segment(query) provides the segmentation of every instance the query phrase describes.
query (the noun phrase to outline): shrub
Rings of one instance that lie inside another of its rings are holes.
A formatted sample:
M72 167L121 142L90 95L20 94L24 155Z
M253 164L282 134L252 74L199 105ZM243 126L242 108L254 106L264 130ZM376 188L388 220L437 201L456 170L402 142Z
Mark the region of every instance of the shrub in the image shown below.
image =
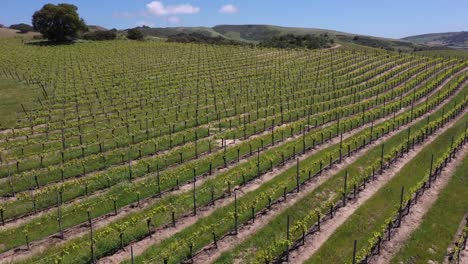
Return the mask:
M329 38L328 34L312 35L298 35L288 34L286 35L276 36L269 40L264 41L260 43L260 46L266 47L283 48L287 48L291 49L298 48L303 48L314 49L330 47L330 44L334 42Z
M180 33L175 35L169 36L167 40L168 42L189 43L202 43L206 44L227 45L239 45L243 44L243 43L233 40L228 39L218 36L216 37L212 37L201 33L195 32L191 33Z
M102 31L88 32L84 34L83 35L83 39L96 41L113 40L117 38L117 33L114 31L109 30L107 31Z
M133 40L143 40L144 38L144 36L142 32L138 29L135 28L133 29L128 30L127 34L127 38Z
M20 31L20 33L26 33L32 31L34 31L34 28L30 25L23 23L19 23L21 24L14 24L10 26L10 29L12 29Z

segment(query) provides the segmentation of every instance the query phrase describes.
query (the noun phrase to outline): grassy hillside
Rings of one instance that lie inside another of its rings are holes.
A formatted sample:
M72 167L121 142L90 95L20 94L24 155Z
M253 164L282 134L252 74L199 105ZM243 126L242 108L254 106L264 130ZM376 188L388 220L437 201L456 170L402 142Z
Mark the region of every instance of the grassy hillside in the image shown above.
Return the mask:
M398 51L398 50L407 51L412 51L416 49L426 49L424 45L418 44L408 41L383 38L359 35L331 30L310 28L285 27L269 25L219 25L212 28L204 27L176 27L162 28L138 27L146 36L166 38L182 33L199 33L211 37L223 37L228 39L250 43L256 43L270 39L274 37L288 34L301 35L308 35L327 34L332 38L339 42L345 44L349 43L382 49Z
M208 36L213 37L222 36L222 35L210 28L206 27L178 27L156 28L152 28L144 26L142 27L138 27L139 30L142 31L145 36L164 38L166 38L182 33L199 33ZM124 30L125 33L128 30Z
M241 41L257 42L270 39L275 36L288 34L301 35L306 35L327 34L338 41L344 44L350 43L377 48L396 51L400 50L405 51L412 51L416 49L427 49L424 45L414 43L409 41L361 35L330 30L322 29L308 28L285 27L268 25L221 25L213 27L213 30L227 37Z
M424 45L417 44L407 41L403 41L391 39L381 38L368 36L354 35L356 36L343 35L341 34L337 36L338 41L339 40L346 43L351 43L370 47L379 48L387 50L400 51L412 51L418 49L425 49Z
M9 38L18 37L30 39L34 37L34 36L38 36L41 34L36 32L21 33L17 30L6 28L0 28L0 38Z
M402 39L417 43L432 46L442 46L456 48L468 48L468 32L463 31L461 32L456 32L436 33L411 36Z
M351 35L349 34L330 30L310 28L304 28L286 27L267 25L220 25L213 27L213 30L227 37L243 41L260 41L269 39L275 36L288 34L303 35L312 34L310 35L327 33L333 36L338 34Z

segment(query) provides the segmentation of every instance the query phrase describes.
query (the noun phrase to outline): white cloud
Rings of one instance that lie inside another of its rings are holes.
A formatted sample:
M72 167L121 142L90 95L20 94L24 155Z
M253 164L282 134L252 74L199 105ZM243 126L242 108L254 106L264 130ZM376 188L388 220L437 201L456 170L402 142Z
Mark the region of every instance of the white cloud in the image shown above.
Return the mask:
M237 13L239 12L239 8L234 5L230 4L222 6L219 10L219 13L232 14Z
M176 16L172 16L168 17L167 21L172 24L180 24L182 22L180 18Z
M155 23L147 21L139 21L134 24L139 27L145 26L152 27L156 26L155 25Z
M160 1L153 1L146 5L148 12L154 15L159 16L171 15L180 14L193 14L198 13L200 12L200 8L189 4L185 4L164 6L164 4Z

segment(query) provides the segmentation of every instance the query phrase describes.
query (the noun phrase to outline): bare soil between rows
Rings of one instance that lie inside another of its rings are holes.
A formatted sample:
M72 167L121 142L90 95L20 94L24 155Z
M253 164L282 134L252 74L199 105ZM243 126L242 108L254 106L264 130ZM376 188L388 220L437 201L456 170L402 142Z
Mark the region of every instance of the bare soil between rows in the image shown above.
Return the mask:
M423 150L427 146L433 142L437 137L449 129L454 123L462 118L468 111L465 112L447 124L441 129L437 131L432 135L423 144L415 146L404 158L400 159L395 163L381 175L379 176L377 181L371 182L365 190L358 194L357 199L350 203L345 207L338 210L333 219L322 224L321 225L321 231L310 236L306 237L304 246L300 247L298 250L290 252L290 263L303 263L309 259L333 234L355 211L375 194L381 188L387 183L407 164Z
M380 255L370 258L370 263L381 264L389 263L396 254L410 237L413 232L420 226L425 216L437 199L440 193L447 185L450 181L457 167L462 163L465 156L468 155L468 146L465 145L462 151L458 152L454 161L453 159L450 165L443 169L442 174L438 177L436 181L431 184L431 188L424 192L423 196L419 198L417 203L411 207L410 212L407 216L404 217L399 228L392 232L392 239L389 241L384 241L381 245Z

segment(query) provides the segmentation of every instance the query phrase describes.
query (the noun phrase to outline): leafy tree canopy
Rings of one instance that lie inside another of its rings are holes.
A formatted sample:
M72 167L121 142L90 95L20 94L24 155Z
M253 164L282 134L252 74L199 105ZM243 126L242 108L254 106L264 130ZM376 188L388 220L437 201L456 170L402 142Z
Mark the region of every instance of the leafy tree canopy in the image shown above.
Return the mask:
M107 30L105 31L100 31L88 32L84 34L83 33L83 38L87 40L101 41L106 40L113 40L117 38L117 32L112 30Z
M219 36L215 37L212 37L201 33L196 32L192 33L181 33L174 35L168 37L167 42L191 43L203 43L207 44L228 45L241 45L246 44L238 41L237 41L224 38Z
M42 9L34 13L32 20L34 29L42 33L42 35L50 40L60 42L70 40L77 37L80 31L87 31L87 27L84 21L79 16L77 12L78 8L74 5L68 4L60 4L56 5L52 4L45 4Z
M144 39L144 35L139 29L135 28L133 29L128 30L127 34L127 38L133 40L142 40Z
M335 41L329 37L328 34L312 35L299 35L287 34L285 35L276 36L268 40L260 42L260 46L266 47L283 48L291 49L300 48L314 49L325 48L330 47Z

